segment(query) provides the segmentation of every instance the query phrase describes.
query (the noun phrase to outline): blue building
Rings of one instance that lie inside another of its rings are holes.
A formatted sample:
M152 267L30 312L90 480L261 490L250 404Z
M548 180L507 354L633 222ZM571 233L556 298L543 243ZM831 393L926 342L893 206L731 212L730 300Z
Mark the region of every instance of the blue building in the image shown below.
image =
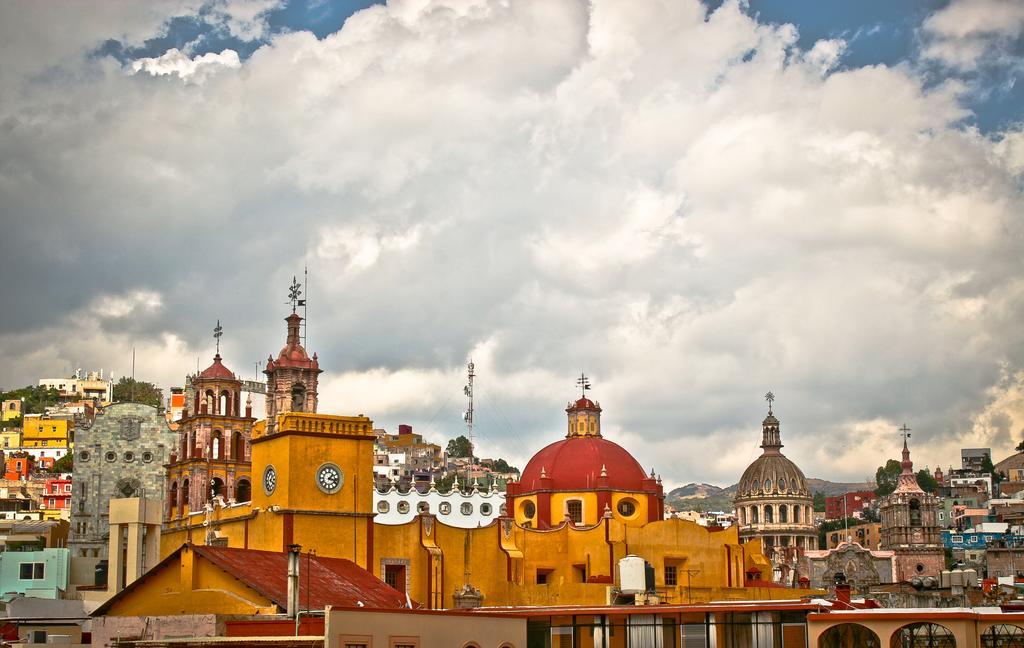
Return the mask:
M1003 545L1004 546L1024 546L1024 535L1020 535L996 532L959 532L951 530L942 530L942 539L944 547L956 550L983 550L990 547Z
M23 551L11 550L0 552L0 595L6 602L16 595L20 595L37 598L54 599L60 598L62 593L67 591L70 553L68 548L45 548L36 550Z

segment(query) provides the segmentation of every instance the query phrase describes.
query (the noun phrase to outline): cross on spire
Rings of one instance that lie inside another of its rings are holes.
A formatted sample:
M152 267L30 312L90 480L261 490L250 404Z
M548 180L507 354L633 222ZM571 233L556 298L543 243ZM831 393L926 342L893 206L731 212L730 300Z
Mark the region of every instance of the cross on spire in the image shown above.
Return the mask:
M581 376L577 379L576 384L581 388L582 396L585 398L587 390L591 389L591 385L588 378L585 374L581 372Z
M220 339L223 334L223 329L218 319L215 327L213 330L213 337L215 338L216 346L216 352L219 356L219 345Z
M291 303L293 315L296 311L297 306L302 305L302 301L300 297L302 293L301 285L297 282L297 278L293 275L293 281L289 289L289 299Z
M907 439L909 439L911 435L911 429L904 423L902 427L899 430L906 444Z
M769 409L768 412L770 416L773 412L772 410L773 404L774 399L775 401L775 396L772 391L768 391L765 398L769 405Z

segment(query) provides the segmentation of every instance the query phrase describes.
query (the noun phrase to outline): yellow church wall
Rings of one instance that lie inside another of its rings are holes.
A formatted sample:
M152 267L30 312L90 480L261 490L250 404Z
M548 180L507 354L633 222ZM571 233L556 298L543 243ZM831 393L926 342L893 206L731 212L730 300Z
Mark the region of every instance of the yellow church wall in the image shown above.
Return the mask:
M528 524L536 525L536 519L535 519L527 518L523 512L527 502L531 502L535 509L535 517L540 514L537 505L537 499L535 495L516 498L515 509L512 513L517 524L522 526Z
M630 493L625 493L617 492L612 494L611 500L611 509L615 517L630 525L637 525L641 526L647 524L649 512L648 505L648 494ZM630 516L623 516L619 511L619 503L623 500L628 500L634 503L635 509L634 514Z
M200 557L186 547L177 558L151 572L141 581L134 585L130 596L123 596L104 613L108 616L152 616L202 613L207 614L268 614L277 612L277 606L268 599Z
M590 525L596 524L601 514L597 510L597 503L598 499L596 493L568 492L551 493L551 504L549 525L554 526L560 524L565 520L567 513L567 503L572 500L581 500L583 504L583 525Z

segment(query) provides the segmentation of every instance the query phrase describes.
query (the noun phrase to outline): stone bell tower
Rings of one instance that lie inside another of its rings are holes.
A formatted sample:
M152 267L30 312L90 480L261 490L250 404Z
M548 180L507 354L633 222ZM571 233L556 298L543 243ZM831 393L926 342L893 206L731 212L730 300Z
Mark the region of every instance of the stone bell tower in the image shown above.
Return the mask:
M266 412L266 435L276 433L278 415L288 412L316 413L318 398L318 376L321 371L316 354L310 357L302 345L300 338L300 329L302 318L294 312L287 317L287 336L286 343L276 359L269 357L264 372L267 377Z
M945 561L940 528L937 521L938 497L922 490L915 476L908 446L909 428L904 425L901 429L904 439L900 474L896 488L893 493L884 498L880 506L881 526L881 549L895 551L895 578L897 582L905 581L915 576L929 576L938 577L944 566Z

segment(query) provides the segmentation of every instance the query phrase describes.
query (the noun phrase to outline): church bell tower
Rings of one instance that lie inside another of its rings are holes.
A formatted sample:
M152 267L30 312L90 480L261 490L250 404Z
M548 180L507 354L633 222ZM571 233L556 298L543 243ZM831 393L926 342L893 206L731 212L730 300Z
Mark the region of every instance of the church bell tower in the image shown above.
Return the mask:
M276 359L269 357L264 372L267 377L266 412L266 434L274 434L277 430L278 415L289 412L316 413L318 400L318 377L321 372L316 353L310 358L301 343L300 332L302 317L294 312L286 318L287 326L287 336L286 343Z

